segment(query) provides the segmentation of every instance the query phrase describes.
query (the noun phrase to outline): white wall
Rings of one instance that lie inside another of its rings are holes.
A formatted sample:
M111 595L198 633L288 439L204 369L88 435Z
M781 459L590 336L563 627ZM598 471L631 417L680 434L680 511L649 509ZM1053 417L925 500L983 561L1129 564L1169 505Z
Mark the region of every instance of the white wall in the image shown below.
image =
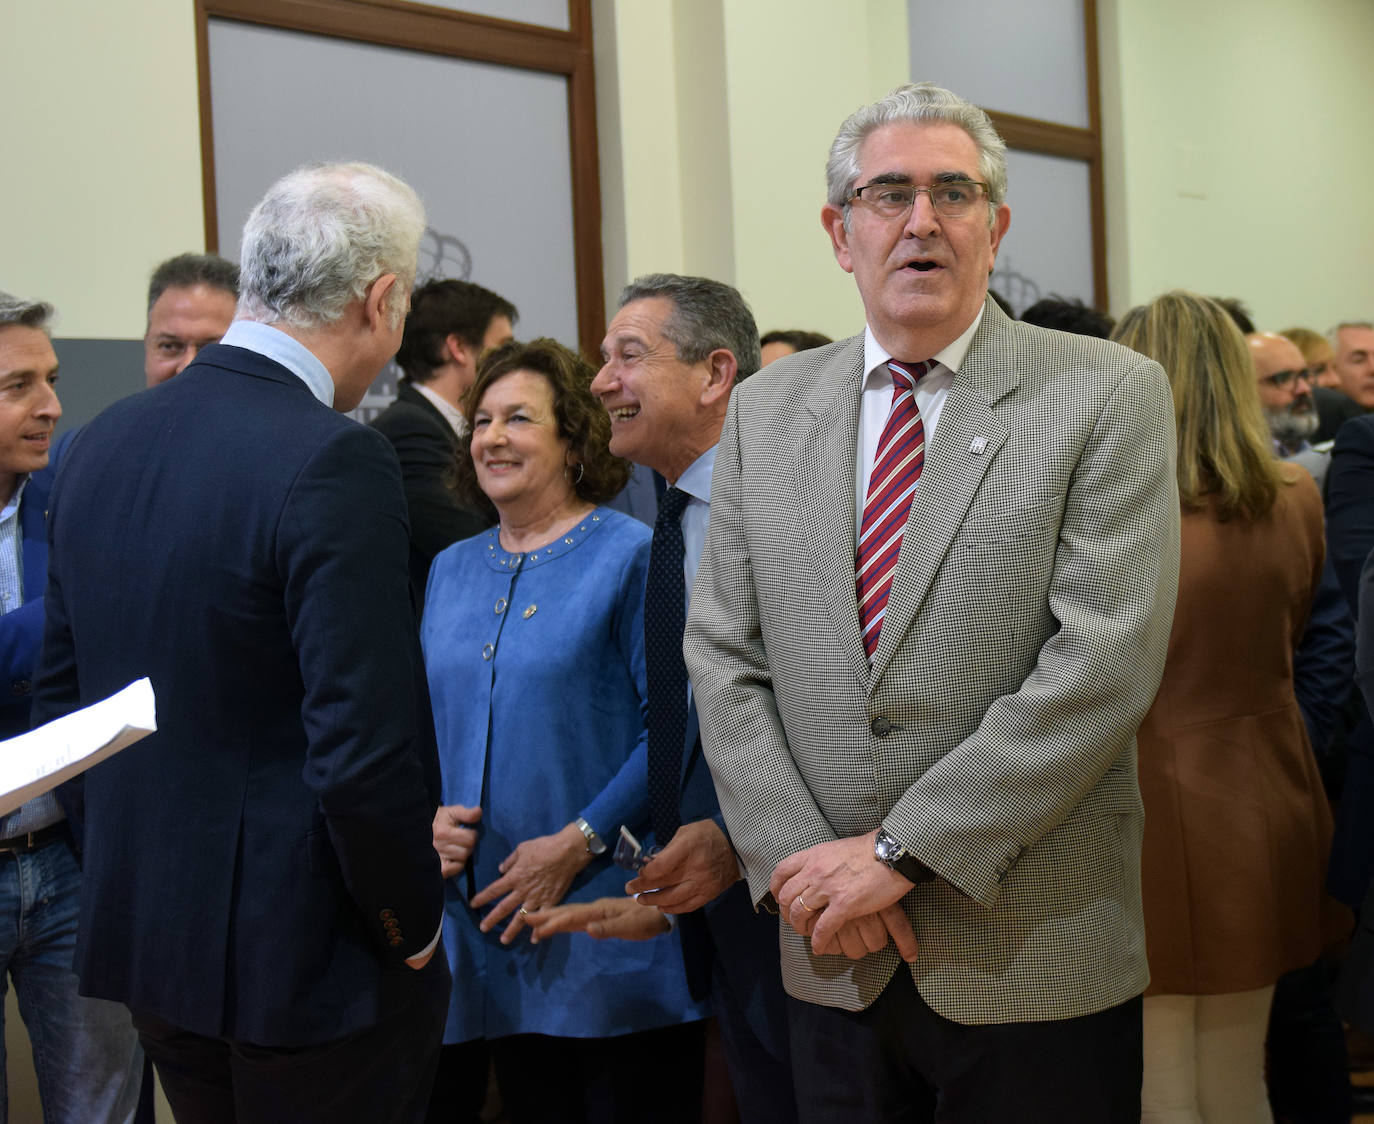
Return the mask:
M1366 0L1212 0L1099 0L1109 206L1109 280L1116 313L1173 285L1243 297L1265 325L1326 324L1339 318L1374 315L1374 214L1362 198L1374 177L1374 148L1367 141L1374 77L1366 59L1374 35L1374 6ZM839 335L854 330L862 313L850 279L836 268L818 221L825 150L845 114L909 76L905 3L884 0L594 0L608 295L637 273L660 269L703 272L740 285L764 327L805 325ZM142 295L151 265L175 252L203 248L198 111L192 6L181 0L112 5L96 0L0 5L0 95L23 110L7 117L7 173L0 181L0 213L11 217L0 241L0 288L57 302L63 336L137 338L143 327ZM1333 185L1329 204L1303 185L1315 176Z
M147 278L156 263L180 251L204 249L193 6L186 0L141 0L136 5L98 0L13 1L0 4L0 104L5 104L4 175L0 177L0 288L30 299L49 299L59 307L58 333L66 337L139 338L144 331Z
M1300 324L1323 330L1339 319L1374 316L1374 211L1367 199L1374 176L1374 150L1369 133L1374 100L1374 71L1368 60L1374 40L1374 5L1365 0L1209 0L1101 0L1105 126L1108 137L1112 309L1118 313L1171 287L1185 287L1211 294L1240 297L1253 309L1258 326L1272 330Z

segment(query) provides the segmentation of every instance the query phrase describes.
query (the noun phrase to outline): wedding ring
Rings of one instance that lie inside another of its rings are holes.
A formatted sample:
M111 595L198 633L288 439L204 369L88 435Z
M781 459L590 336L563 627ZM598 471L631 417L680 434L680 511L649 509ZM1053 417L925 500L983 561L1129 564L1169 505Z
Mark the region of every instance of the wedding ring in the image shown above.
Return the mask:
M796 901L800 904L805 911L814 913L819 911L825 907L809 907L805 902L801 894L798 894Z
M529 911L523 905L518 908L518 913L523 916L529 916Z

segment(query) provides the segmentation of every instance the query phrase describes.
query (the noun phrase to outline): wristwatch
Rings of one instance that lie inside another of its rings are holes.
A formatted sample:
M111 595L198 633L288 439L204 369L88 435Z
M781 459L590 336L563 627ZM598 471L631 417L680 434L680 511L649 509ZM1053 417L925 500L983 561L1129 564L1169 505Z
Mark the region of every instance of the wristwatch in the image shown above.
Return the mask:
M934 872L918 858L908 852L905 847L880 827L875 838L875 858L910 881L917 884L933 880L936 876Z
M585 819L579 816L574 822L585 838L587 852L595 856L603 855L608 850L605 843Z

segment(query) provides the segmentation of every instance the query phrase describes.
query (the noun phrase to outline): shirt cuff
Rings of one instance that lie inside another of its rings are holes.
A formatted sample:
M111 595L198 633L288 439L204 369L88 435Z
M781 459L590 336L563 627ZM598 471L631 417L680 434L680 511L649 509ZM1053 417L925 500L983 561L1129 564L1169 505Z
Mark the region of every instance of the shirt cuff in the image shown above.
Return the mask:
M443 920L441 916L440 924L433 938L425 948L415 955L406 958L406 964L416 968L422 967L435 949L441 937L443 928Z

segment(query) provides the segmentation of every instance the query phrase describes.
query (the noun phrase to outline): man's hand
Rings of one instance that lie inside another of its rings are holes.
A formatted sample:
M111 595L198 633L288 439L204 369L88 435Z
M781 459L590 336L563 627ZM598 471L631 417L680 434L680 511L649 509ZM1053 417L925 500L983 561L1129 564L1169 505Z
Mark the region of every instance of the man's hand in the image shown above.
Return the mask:
M559 933L584 932L596 939L616 939L638 941L654 939L671 931L671 925L659 910L629 897L609 897L586 903L571 903L549 907L531 912L525 921L531 928L531 944Z
M917 941L899 901L915 885L874 858L876 830L865 835L827 842L793 854L778 864L769 883L781 915L799 934L811 936L812 951L819 954L843 954L854 960L885 947L889 936L902 957L909 962L917 958Z
M738 861L728 840L714 820L706 819L686 824L679 828L666 847L641 869L637 877L625 885L628 893L653 892L653 906L664 913L681 914L700 908L730 887L739 877Z
M438 808L432 825L433 845L441 860L441 874L446 879L462 872L476 843L477 833L475 827L462 825L475 825L480 821L482 813L480 806L469 807L457 804Z
M469 903L476 909L497 900L497 905L484 917L479 926L481 932L487 932L509 915L515 914L500 937L502 944L509 944L527 922L527 917L537 909L561 902L573 878L593 859L587 849L585 837L574 822L553 835L538 837L520 843L499 866L501 876L476 894Z

